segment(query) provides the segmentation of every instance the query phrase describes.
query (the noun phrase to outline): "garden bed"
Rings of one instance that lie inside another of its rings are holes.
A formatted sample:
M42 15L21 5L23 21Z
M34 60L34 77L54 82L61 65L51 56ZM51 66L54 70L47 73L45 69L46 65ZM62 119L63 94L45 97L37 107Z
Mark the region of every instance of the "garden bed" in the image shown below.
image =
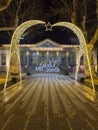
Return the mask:
M85 79L83 83L84 84L91 88L92 88L92 86L91 79ZM98 92L98 78L96 79L94 79L94 86L96 91Z

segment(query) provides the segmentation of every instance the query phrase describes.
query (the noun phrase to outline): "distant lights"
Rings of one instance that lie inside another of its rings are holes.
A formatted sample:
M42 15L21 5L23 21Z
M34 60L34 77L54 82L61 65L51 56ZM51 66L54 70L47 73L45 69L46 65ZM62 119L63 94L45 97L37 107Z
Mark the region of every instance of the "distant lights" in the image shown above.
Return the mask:
M23 40L24 38L25 37L21 37L20 40Z
M85 69L85 66L84 65L80 65L80 69L83 69L81 70Z

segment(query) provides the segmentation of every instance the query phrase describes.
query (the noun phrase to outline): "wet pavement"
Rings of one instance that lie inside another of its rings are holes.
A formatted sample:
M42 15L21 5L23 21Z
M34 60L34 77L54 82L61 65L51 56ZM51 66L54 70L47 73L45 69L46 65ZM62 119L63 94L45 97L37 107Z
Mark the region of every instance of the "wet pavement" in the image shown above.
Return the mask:
M0 92L0 130L98 130L98 94L96 91L95 93L89 88L73 80L66 76L57 74L55 72L54 74L48 73L40 74L42 73L37 73L25 79L21 87L18 84L13 87L9 88L6 92L7 93Z

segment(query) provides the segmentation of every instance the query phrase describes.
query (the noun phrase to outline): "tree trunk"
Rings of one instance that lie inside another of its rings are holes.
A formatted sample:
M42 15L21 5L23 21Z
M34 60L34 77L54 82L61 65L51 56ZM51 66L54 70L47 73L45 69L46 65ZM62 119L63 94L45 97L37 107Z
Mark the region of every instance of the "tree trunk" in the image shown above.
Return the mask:
M98 21L98 0L96 0L96 9L97 19Z
M92 53L94 46L94 45L98 39L98 26L97 28L92 39L91 38L91 42L87 45L88 54L90 61L91 68L93 76L94 77L96 77L93 67L92 60ZM89 74L88 75L89 69L87 65L87 59L85 57L85 62L86 70L88 72L86 72L88 76Z
M85 60L84 60L85 68L86 68L86 75L87 77L90 77L90 69L91 69L92 75L94 79L96 76L93 68L93 63L92 63L92 49L93 49L93 45L92 44L88 44L86 47L87 47L88 57L87 57L87 54L85 55L85 58L84 58ZM88 65L88 59L90 64ZM87 59L87 58L89 58ZM90 66L89 66L90 65Z
M6 31L15 30L17 28L15 27L0 27L0 31Z
M89 77L90 75L89 69L92 69L91 70L93 78L94 77L96 77L93 67L92 56L92 50L96 41L98 37L98 28L97 28L94 35L91 40L89 44L87 44L87 47L86 45L88 54L88 58L87 60L87 56L85 54L84 61L84 62L86 70L86 76ZM83 2L83 19L82 17L83 20L81 26L82 24L82 30L85 37L87 43L88 43L88 35L87 36L88 32L87 34L86 24L87 12L87 1L85 0ZM89 60L90 66L90 68L89 68L88 64L88 59Z
M0 11L2 11L6 9L10 4L10 2L13 0L7 0L5 1L1 0L4 1L0 3Z
M76 20L77 12L76 7L77 9L77 4L76 0L73 0L72 6L73 4L73 6L71 18L71 22L74 24L76 24Z

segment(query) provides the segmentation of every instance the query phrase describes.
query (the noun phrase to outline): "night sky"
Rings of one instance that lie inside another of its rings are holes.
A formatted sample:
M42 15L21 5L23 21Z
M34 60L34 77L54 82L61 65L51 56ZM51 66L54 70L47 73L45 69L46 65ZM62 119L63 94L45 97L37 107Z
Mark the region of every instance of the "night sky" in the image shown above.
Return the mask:
M52 31L46 31L46 27L42 25L36 25L38 26L31 27L25 31L20 42L22 44L36 43L48 38L58 43L63 44L79 44L78 38L77 37L73 32L73 31L67 28L61 26L57 27L56 26L52 28Z
M47 22L45 23L49 22L52 24L59 22L71 22L72 1L73 0L66 0L65 3L66 3L65 6L62 4L61 0L24 0L24 2L19 8L19 0L12 0L8 8L0 12L0 27L8 27L15 26L15 20L17 12L18 8L19 9L18 16L18 25L22 24L24 22L32 19L37 20L41 20ZM36 25L38 26L33 26L27 29L24 33L21 40L20 41L21 44L33 44L41 41L47 38L48 38L58 43L63 44L79 44L79 42L77 36L72 31L67 28L63 27L54 27L53 26L52 31L47 31L45 30L45 26L41 25ZM90 40L97 26L98 22L97 23L96 8L96 2L91 0L88 0L87 5L87 10L86 27L88 35L88 40ZM0 44L10 44L12 35L14 31L12 30L10 31L0 31ZM78 4L77 9L77 18L76 25L81 29L83 13L84 13L84 8L81 7L83 0L77 0Z

